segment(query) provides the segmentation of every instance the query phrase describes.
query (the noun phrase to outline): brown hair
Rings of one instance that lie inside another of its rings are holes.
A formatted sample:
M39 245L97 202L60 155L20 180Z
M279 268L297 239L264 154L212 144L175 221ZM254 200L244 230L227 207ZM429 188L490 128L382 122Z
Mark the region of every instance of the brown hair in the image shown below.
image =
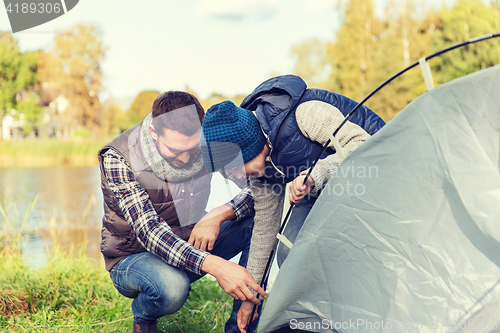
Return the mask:
M205 114L204 110L197 98L189 93L180 91L170 91L160 94L155 100L152 107L153 125L160 136L165 128L177 131L187 136L192 136L198 131L199 131ZM194 105L196 109L196 115L191 112L170 112L190 105Z

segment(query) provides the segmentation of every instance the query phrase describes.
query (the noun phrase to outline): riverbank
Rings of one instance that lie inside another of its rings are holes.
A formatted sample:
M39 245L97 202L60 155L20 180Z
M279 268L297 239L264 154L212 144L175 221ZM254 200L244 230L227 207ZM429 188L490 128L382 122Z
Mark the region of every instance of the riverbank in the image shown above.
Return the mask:
M26 227L29 217L37 214L38 195L26 208L19 209L7 196L0 200L0 332L130 332L133 321L133 315L130 307L132 300L120 295L113 285L106 270L101 255L97 260L89 256L88 246L97 242L88 242L92 229L83 230L91 225L87 224L88 211L93 204L91 200L82 212L79 224L83 232L83 237L78 241L74 238L69 245L68 238L57 230L65 228L52 226L48 220L47 238L51 250L43 250L43 261L32 262L23 252L31 242L40 237L33 237L33 230ZM191 285L192 290L183 308L175 314L161 318L158 323L159 332L178 333L192 333L223 332L224 324L232 310L232 298L223 291L215 280L205 277Z
M131 300L120 295L113 286L108 274L102 265L98 265L88 259L84 254L83 248L66 253L57 248L51 252L47 266L33 270L23 261L20 251L6 246L0 252L0 326L0 331L22 332L131 332L133 317L130 306ZM183 308L175 314L161 318L158 324L160 332L176 333L187 332L193 333L222 332L225 320L229 317L232 306L232 299L218 286L217 282L206 277L194 283L189 297Z
M110 141L110 139L102 140L93 140L88 139L84 140L31 140L11 142L7 141L0 141L0 168L19 167L43 167L66 166L93 166L98 164L97 157L97 153L101 147Z

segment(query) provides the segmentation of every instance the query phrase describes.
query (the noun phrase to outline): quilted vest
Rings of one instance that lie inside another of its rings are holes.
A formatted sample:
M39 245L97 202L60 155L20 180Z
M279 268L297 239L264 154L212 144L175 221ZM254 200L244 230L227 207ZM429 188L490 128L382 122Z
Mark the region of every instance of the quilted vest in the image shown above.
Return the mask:
M298 106L308 101L317 100L328 103L339 109L345 117L358 103L342 95L319 89L307 89L306 83L299 77L294 75L284 75L267 80L260 85L242 101L241 107L255 112L262 129L272 147L270 155L266 160L265 173L262 179L269 183L287 183L293 180L303 171L311 167L314 161L322 149L322 145L305 137L300 130L298 126L295 113ZM351 118L350 121L358 125L371 135L375 133L385 124L383 120L366 106L361 106ZM335 149L329 148L319 157L322 158L335 153Z
M184 240L188 240L194 224L199 221L204 214L210 193L211 174L207 174L204 169L192 178L177 183L167 182L158 178L150 168L142 152L140 145L140 123L117 137L99 151L98 156L101 173L101 186L104 202L104 215L102 220L101 239L101 251L104 257L106 267L108 271L118 262L126 256L147 251L138 241L135 234L123 214L105 176L103 166L103 154L109 149L113 149L121 155L131 166L137 181L147 192L155 210L171 228L174 233Z

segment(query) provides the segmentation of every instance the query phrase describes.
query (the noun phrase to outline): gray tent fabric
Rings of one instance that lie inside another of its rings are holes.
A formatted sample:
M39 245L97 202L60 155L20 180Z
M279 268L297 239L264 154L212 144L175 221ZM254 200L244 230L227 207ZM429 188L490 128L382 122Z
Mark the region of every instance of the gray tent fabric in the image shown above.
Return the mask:
M411 103L374 136L348 156L328 183L306 221L277 277L262 315L258 332L272 332L282 327L313 332L455 332L466 326L476 332L487 332L500 326L500 118L500 65L454 80L425 93Z

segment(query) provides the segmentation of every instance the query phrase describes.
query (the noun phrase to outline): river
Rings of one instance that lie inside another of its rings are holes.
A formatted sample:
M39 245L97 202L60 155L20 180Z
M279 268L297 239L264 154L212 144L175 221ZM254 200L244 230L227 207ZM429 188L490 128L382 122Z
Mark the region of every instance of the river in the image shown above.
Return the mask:
M20 243L24 256L31 266L36 267L44 264L47 259L47 251L57 244L67 251L72 245L86 243L86 254L92 259L98 262L103 261L100 252L100 232L103 209L99 167L64 167L42 168L12 168L0 169L0 204L6 213L7 218L1 214L3 232L11 235L21 228L26 211L36 198L36 204L27 217L22 230L22 239ZM227 187L219 174L215 174L212 183L212 194L206 209L210 209L229 200L231 195L238 193L237 187L233 184Z

